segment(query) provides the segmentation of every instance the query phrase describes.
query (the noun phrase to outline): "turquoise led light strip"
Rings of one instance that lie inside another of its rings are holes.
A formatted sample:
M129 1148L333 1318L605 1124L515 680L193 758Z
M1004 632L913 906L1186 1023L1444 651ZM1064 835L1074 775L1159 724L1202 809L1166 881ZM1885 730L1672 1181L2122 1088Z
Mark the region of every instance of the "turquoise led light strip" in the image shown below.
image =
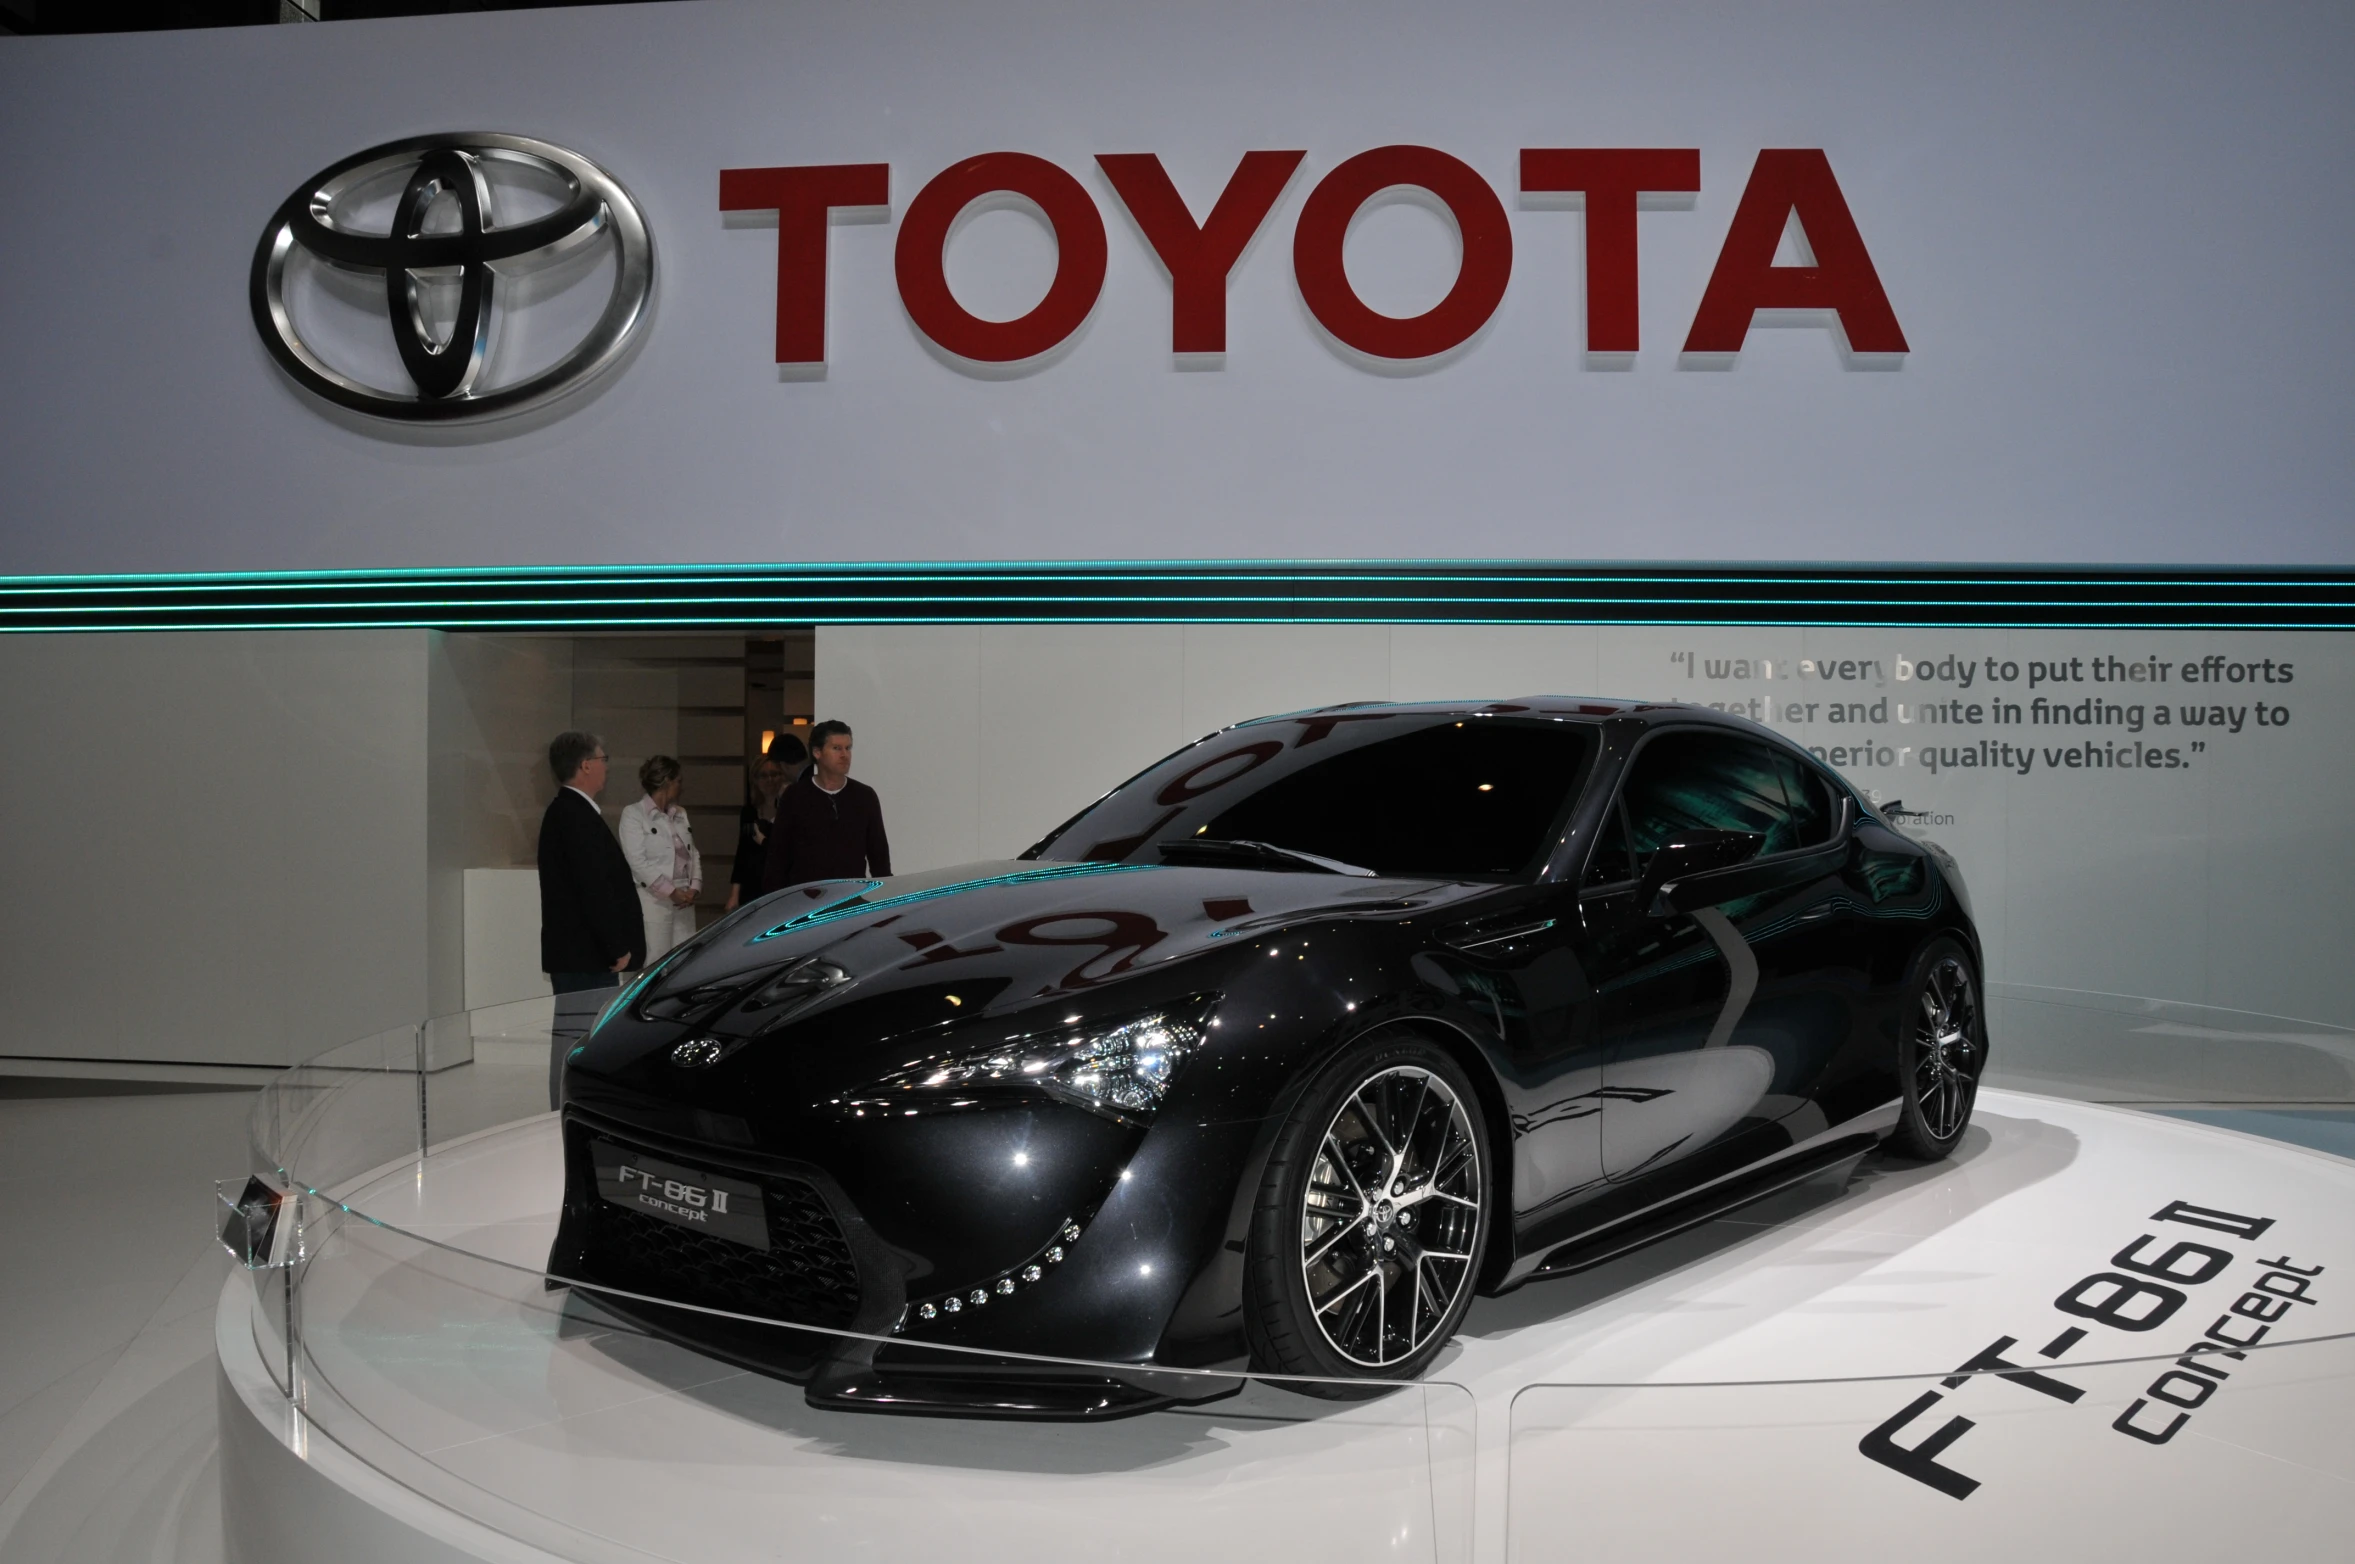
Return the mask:
M0 577L0 631L384 628L559 631L755 628L794 624L1336 623L1723 625L2248 629L2355 629L2355 568L2274 569L1732 564L1602 564L1547 561L1218 561L661 565Z
M745 942L755 944L815 926L857 916L894 909L987 888L1055 881L1153 869L1152 865L1089 862L1046 867L972 879L906 893L876 901L866 901L866 894L882 882L864 881L864 888L844 898L786 920Z

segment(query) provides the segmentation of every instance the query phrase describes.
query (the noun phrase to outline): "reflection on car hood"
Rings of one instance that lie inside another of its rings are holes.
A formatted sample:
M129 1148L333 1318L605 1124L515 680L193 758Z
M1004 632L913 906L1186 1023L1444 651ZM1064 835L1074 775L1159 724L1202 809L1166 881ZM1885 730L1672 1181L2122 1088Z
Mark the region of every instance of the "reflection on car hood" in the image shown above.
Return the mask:
M1424 880L1360 879L1279 870L1007 861L883 879L822 882L772 894L734 915L682 961L671 964L636 1002L668 1011L683 994L755 993L767 978L818 958L839 972L791 1007L797 1020L901 988L966 982L985 1011L1002 1011L1103 987L1219 947L1221 942L1311 919L1398 915L1493 888Z

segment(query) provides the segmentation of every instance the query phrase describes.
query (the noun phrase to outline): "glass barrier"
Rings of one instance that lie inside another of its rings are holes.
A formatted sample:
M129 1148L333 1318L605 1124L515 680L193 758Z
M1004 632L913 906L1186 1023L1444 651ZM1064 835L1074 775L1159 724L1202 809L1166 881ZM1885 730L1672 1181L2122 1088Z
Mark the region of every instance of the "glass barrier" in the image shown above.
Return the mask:
M1026 1548L1197 1558L1207 1549L1470 1559L1478 1533L1487 1556L1666 1554L1775 1533L1860 1554L1897 1536L1930 1555L2095 1535L2171 1557L2277 1514L2299 1527L2355 1520L2355 1439L2333 1409L2355 1385L2355 1255L2340 1253L2355 1166L2108 1108L1986 1093L1979 1122L1951 1162L1909 1169L1856 1162L1559 1280L1479 1303L1431 1378L1334 1401L1314 1383L1226 1368L1163 1369L930 1345L604 1288L547 1273L565 1176L550 1071L612 994L450 1016L354 1042L288 1073L256 1102L252 1177L222 1184L219 1233L251 1273L255 1353L303 1426L416 1493L516 1539L571 1558L735 1557ZM799 1384L737 1368L644 1323L664 1308L837 1365L921 1351L973 1381L1090 1380L1169 1404L1115 1421L1047 1422L876 1416L811 1404ZM2132 1158L2095 1144L2114 1130L2137 1144Z
M1993 1085L2099 1101L2146 1104L2355 1106L2355 1030L2318 1021L2073 989L1992 983L1988 992L1988 1022L1992 1040L1987 1079Z
M2055 1353L1999 1337L1943 1374L1768 1382L1527 1385L1510 1402L1507 1559L1789 1556L1970 1561L2066 1557L2177 1560L2336 1552L2355 1516L2355 1427L2343 1413L2355 1384L2355 1336L2226 1349L2200 1336L2205 1321L2185 1322L2176 1356L2069 1362L2102 1348L2091 1341Z
M348 1216L312 1247L299 1290L302 1346L296 1395L310 1429L442 1506L563 1557L595 1557L612 1548L660 1558L970 1557L1022 1549L1047 1557L1191 1558L1256 1555L1272 1541L1312 1554L1467 1560L1474 1427L1469 1392L1442 1382L1397 1387L1371 1401L1327 1402L1248 1375L1150 1375L1157 1389L1216 1400L1107 1423L1008 1423L837 1412L809 1407L799 1386L733 1368L661 1338L607 1309L587 1289L550 1289L542 1275ZM878 1343L762 1320L757 1328L799 1341L813 1354Z
M518 1541L570 1558L957 1556L1022 1549L1148 1559L1260 1553L1270 1542L1308 1554L1470 1559L1477 1422L1470 1392L1444 1380L1352 1386L1361 1398L1331 1399L1332 1385L1225 1369L1155 1370L866 1335L555 1279L545 1271L564 1190L556 1116L548 1108L551 1055L575 1040L597 1007L569 1027L546 1001L440 1020L340 1047L266 1089L253 1117L255 1176L219 1186L221 1238L252 1275L255 1352L310 1439L326 1439L414 1494ZM1171 1405L1106 1421L1021 1421L877 1415L810 1405L801 1384L742 1370L673 1341L636 1319L650 1304L762 1334L780 1357L856 1363L884 1353L954 1369L965 1383L1092 1382Z

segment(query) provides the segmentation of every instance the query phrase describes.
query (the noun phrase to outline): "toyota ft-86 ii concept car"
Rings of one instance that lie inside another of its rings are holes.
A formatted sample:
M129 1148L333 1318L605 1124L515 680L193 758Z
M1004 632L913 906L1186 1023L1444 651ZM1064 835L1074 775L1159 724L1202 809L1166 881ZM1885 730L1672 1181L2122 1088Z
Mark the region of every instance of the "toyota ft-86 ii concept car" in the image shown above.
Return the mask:
M805 1382L813 1404L1001 1416L1103 1416L1166 1403L1171 1369L1248 1364L1342 1396L1425 1371L1481 1293L1576 1269L1884 1144L1907 1158L1941 1158L1965 1132L1985 1055L1980 948L1959 874L1943 850L1900 834L1807 751L1746 720L1695 707L1536 697L1478 705L1355 705L1262 719L1214 733L1112 790L1015 861L775 892L705 930L624 990L566 1061L562 1088L567 1190L550 1282L586 1283L600 1305L719 1357ZM804 1322L881 1341L773 1328L757 1320Z

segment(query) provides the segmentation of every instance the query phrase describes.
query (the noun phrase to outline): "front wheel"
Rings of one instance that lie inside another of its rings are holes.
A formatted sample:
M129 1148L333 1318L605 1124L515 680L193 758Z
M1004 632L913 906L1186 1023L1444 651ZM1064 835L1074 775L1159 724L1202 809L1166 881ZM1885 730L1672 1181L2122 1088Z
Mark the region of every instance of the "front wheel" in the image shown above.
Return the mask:
M1966 952L1953 940L1939 940L1927 948L1917 960L1899 1020L1898 1065L1903 1086L1902 1114L1888 1147L1900 1156L1936 1161L1950 1155L1968 1126L1987 1053L1985 1024L1976 979Z
M1357 1045L1328 1067L1297 1104L1276 1140L1254 1212L1246 1265L1246 1324L1254 1363L1261 1371L1333 1379L1407 1379L1420 1374L1453 1335L1469 1306L1492 1215L1494 1180L1486 1153L1484 1117L1469 1078L1448 1052L1418 1037L1395 1035ZM1339 1399L1356 1394L1347 1385L1302 1383L1292 1388Z

